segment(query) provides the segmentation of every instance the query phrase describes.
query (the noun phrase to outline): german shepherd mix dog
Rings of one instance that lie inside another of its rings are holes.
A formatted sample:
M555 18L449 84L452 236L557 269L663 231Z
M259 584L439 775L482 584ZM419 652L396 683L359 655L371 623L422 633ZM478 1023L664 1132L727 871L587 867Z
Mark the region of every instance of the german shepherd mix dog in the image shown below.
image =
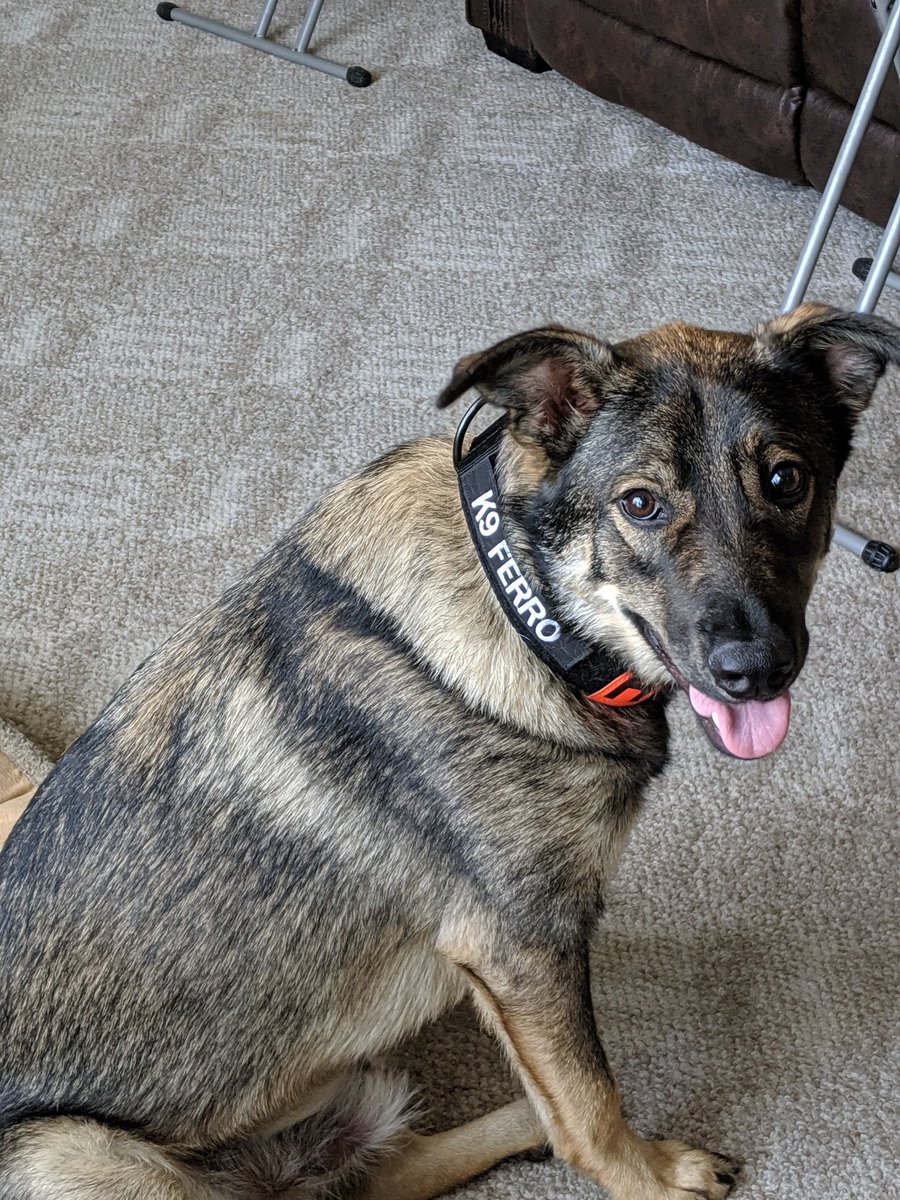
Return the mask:
M715 745L743 759L777 748L789 728L789 692L808 651L803 612L832 532L836 482L850 450L852 429L888 362L900 362L900 331L882 319L808 305L744 335L674 325L613 345L555 326L521 334L460 362L439 403L446 406L472 388L506 412L494 484L462 506L447 439L430 438L397 448L329 492L244 579L141 666L43 784L0 859L0 1198L7 1200L295 1200L334 1195L380 1200L426 1200L510 1155L545 1145L620 1200L719 1200L735 1182L729 1161L675 1141L647 1142L626 1125L592 1012L587 950L610 878L647 784L667 762L667 693L680 686ZM407 1087L377 1057L468 994L505 1049L527 1096L460 1129L425 1138L406 1129ZM587 695L533 650L571 638L621 673ZM477 548L474 533L504 535Z

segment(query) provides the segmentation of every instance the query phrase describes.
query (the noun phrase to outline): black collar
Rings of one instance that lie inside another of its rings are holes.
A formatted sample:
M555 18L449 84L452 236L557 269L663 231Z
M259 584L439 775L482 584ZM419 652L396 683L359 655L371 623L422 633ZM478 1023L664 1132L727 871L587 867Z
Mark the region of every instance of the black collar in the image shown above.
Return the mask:
M467 524L480 562L504 613L530 649L573 689L598 703L613 707L629 707L650 700L656 692L642 688L623 664L607 651L595 648L566 630L550 610L515 559L508 544L495 466L506 424L505 415L474 439L467 453L463 456L463 443L468 426L486 401L482 397L471 406L458 425L453 447L453 460Z

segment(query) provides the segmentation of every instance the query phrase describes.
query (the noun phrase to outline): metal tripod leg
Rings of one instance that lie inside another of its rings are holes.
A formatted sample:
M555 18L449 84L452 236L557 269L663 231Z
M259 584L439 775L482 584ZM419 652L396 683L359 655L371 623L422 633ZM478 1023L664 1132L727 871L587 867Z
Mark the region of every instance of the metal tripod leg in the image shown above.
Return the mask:
M873 259L866 257L862 257L854 261L852 268L853 274L862 281L866 280L872 265ZM885 280L885 286L896 290L900 290L900 274L893 271L889 271Z
M900 69L895 60L900 48L900 0L876 0L876 8L884 29L880 42L825 188L781 308L783 313L794 309L803 300L829 231L843 191L892 63ZM900 246L900 196L882 235L874 258L870 262L863 277L866 281L856 303L856 312L872 312L891 273L890 268ZM900 553L889 544L865 537L839 524L835 531L835 543L861 556L865 563L881 571L896 571L900 566Z
M159 3L156 12L161 19L178 23L213 34L249 48L258 50L295 64L308 67L345 80L355 87L368 87L372 81L371 72L359 66L344 66L308 52L308 46L325 0L312 0L294 49L268 38L268 30L279 0L266 0L254 33L249 33L232 26L192 13L172 3Z

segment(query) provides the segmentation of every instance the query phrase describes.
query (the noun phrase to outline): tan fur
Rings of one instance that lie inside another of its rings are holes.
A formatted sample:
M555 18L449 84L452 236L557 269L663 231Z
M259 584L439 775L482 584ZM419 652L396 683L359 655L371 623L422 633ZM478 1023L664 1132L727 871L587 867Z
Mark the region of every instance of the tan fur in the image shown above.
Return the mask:
M573 746L590 747L594 740L551 672L531 654L493 601L488 583L471 550L454 478L447 473L447 440L435 438L418 443L416 454L398 463L391 491L375 488L369 480L349 480L335 491L332 501L315 514L306 538L319 549L323 562L361 590L378 594L382 610L403 623L405 632L426 661L438 665L446 686L459 689L473 704L495 718L537 736L552 735ZM515 448L510 466L518 469L532 460L524 450ZM447 620L448 581L452 581L453 620ZM449 520L455 535L449 544L443 533ZM409 530L409 536L398 538L398 527ZM366 555L358 552L360 544L370 547ZM407 581L415 579L412 593Z
M72 1200L86 1196L114 1196L119 1200L224 1200L212 1188L174 1164L171 1157L154 1148L144 1140L123 1131L107 1129L92 1122L63 1117L21 1128L19 1132L16 1166L12 1178L4 1182L13 1190L4 1193L4 1200L28 1195L29 1200Z
M546 1136L529 1103L523 1100L513 1103L464 1125L430 1137L409 1134L368 1185L361 1200L428 1200L468 1181L503 1159L515 1154L538 1148L544 1144Z
M640 347L641 358L646 361L689 364L694 376L718 376L746 353L752 341L750 335L704 329L678 321L660 327L635 339L620 344L627 347Z

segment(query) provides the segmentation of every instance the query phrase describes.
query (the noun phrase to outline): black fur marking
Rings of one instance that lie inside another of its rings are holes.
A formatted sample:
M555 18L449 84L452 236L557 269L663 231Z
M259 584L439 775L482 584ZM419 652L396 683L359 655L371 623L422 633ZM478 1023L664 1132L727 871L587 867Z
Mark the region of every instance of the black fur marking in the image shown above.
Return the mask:
M358 473L359 479L377 478L386 473L395 465L409 458L415 447L415 443L402 443L388 450L364 466Z
M409 697L397 695L396 686L371 679L372 657L365 644L375 642L384 659L385 672L405 675L437 705L453 704L421 664L392 619L372 608L358 593L312 563L296 546L285 544L281 567L260 596L259 649L265 657L265 677L273 682L279 705L279 722L289 745L310 755L319 770L357 803L376 809L380 819L396 824L398 836L410 836L441 851L459 874L472 877L476 869L474 843L463 831L452 789L440 787L428 776L433 753L417 754L415 742L402 737ZM324 611L341 645L336 672L330 679L319 662L311 671L304 657L309 618ZM388 727L381 713L396 709L396 722ZM379 704L367 706L365 697L376 691ZM354 640L361 644L358 653L353 650ZM435 729L428 736L443 736Z

